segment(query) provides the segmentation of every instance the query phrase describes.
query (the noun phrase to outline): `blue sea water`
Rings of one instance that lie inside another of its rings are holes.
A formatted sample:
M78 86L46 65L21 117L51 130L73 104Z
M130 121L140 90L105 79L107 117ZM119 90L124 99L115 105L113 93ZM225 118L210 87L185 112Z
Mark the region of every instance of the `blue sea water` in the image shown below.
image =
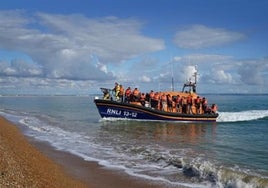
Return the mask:
M25 134L41 141L47 142L59 150L67 151L86 160L95 161L105 166L120 169L130 175L161 183L165 187L247 187L268 187L268 95L230 95L226 94L218 95L207 94L210 103L216 103L219 108L219 117L216 123L192 123L166 122L101 120L93 100L95 96L0 96L0 114L16 124L23 129Z

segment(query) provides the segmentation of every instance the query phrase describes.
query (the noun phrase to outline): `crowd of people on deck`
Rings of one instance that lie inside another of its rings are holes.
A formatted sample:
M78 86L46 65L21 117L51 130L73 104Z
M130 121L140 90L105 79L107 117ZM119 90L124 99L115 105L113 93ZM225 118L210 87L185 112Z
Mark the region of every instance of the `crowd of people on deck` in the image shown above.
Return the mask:
M189 92L187 96L179 96L181 95L172 96L163 92L155 92L152 90L148 93L144 93L140 92L138 88L134 88L132 91L129 86L125 91L124 87L116 82L114 87L112 91L115 93L115 100L118 101L128 103L139 103L143 106L150 107L152 108L169 112L175 112L189 114L217 113L217 105L213 103L210 107L206 98L204 97L202 98L198 96L194 98ZM110 97L108 93L104 94L104 99L109 99Z

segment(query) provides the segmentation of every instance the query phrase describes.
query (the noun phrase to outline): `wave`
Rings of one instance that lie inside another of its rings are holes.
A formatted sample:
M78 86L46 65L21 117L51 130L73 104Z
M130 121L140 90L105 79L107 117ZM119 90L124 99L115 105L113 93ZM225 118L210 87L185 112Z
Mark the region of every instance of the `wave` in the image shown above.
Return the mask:
M268 117L268 110L248 110L250 111L233 112L219 112L219 116L217 120L217 122L233 122L246 121L250 121L260 119L267 117Z
M252 174L246 170L244 170L237 168L234 169L230 168L222 167L218 167L209 162L205 161L206 162L196 162L196 161L191 163L184 166L183 167L183 171L184 175L189 176L193 179L196 179L196 181L206 181L210 182L211 187L224 188L226 187L231 188L235 188L244 187L253 188L258 187L263 188L268 186L268 178L259 174Z
M154 161L162 164L163 168L170 166L180 169L184 177L191 179L192 184L187 184L189 185L185 187L192 187L193 184L199 182L199 187L202 187L202 184L204 187L227 188L237 188L241 187L254 188L263 188L268 187L268 177L246 169L241 169L237 166L233 168L231 167L226 167L219 165L217 165L198 157L191 160L190 159L176 158L166 158L162 156L158 158L155 158ZM171 181L170 183L175 183Z

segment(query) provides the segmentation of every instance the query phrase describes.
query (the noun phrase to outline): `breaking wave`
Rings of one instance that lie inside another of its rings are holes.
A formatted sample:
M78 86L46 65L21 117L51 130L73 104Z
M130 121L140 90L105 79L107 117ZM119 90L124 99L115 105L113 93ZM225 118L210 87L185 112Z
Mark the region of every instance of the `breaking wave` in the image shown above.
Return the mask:
M164 168L168 166L172 166L178 168L184 174L185 178L189 178L192 182L200 183L198 187L202 185L206 187L225 188L238 188L242 187L251 188L263 188L268 187L268 177L263 175L251 172L245 169L243 170L238 167L228 168L229 167L224 167L220 165L218 166L208 161L204 161L203 159L199 158L192 159L191 161L187 161L187 159L179 158L166 158L162 156L154 159L154 162L161 163ZM193 184L188 184L189 187L192 187Z

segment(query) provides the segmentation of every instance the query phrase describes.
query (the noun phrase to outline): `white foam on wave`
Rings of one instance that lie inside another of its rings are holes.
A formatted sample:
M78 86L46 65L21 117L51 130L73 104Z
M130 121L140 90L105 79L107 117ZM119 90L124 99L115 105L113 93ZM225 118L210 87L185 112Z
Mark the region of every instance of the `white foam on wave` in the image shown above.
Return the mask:
M268 110L248 110L250 111L233 112L219 112L219 116L217 120L217 122L231 122L248 121L255 120L263 118L268 117Z
M182 186L192 188L206 188L209 186L207 185L198 184L192 183L187 183L177 182L173 182L160 176L155 177L143 174L135 173L135 172L130 170L126 170L126 173L132 176L138 177L144 179L150 180L155 182L156 181L160 182L164 184L166 184L169 186L167 187L178 186Z
M14 111L10 110L2 109L0 109L0 115L4 117L10 121L14 123L19 122L20 119L24 117L25 117L25 113L24 115L23 112L18 113Z
M220 188L223 187L241 187L250 188L263 187L267 187L268 185L268 181L267 176L263 176L260 174L253 173L245 169L233 168L227 168L221 167L217 172L218 181L216 182L216 186Z
M93 153L99 150L99 145L93 143L91 139L91 138L86 135L83 135L83 133L66 131L59 127L47 124L47 123L42 121L35 117L24 117L19 120L19 123L29 128L25 134L29 136L31 136L41 141L44 141L49 143L54 147L59 150L64 150L79 156L84 159L87 160L92 159L90 160L97 161L97 157L96 159L88 157L88 154L82 151L86 151L90 153L92 152ZM108 148L102 148L105 150Z

